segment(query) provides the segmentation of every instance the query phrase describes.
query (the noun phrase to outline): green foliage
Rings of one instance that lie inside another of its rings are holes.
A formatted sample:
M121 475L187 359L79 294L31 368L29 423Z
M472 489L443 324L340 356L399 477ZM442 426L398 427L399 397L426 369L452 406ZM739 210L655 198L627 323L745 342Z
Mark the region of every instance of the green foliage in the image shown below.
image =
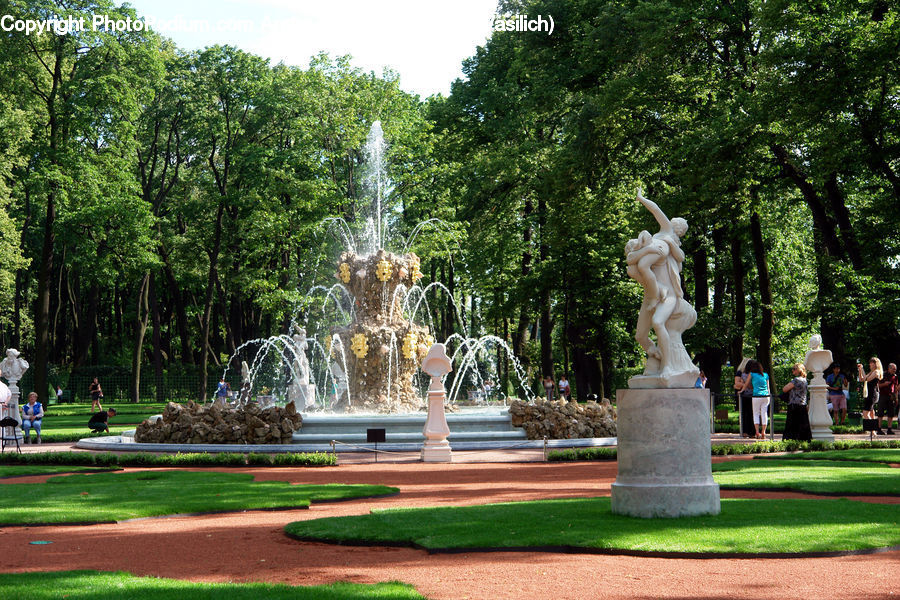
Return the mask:
M51 452L41 453L5 453L0 456L0 464L55 465L74 465L136 467L161 467L180 466L184 467L265 465L286 466L335 466L337 462L335 455L326 453L283 453L271 455L256 453L243 454L237 453L179 453L173 454L127 453Z
M816 453L808 456L815 460L819 453L827 453L828 459L838 460L841 453L836 451L854 451L842 460L864 460L865 453L865 449L879 449L900 448L900 440L875 441L853 440L839 440L831 443L819 441L805 442L794 440L768 442L770 441L735 444L712 444L711 449L712 456L777 453L789 452ZM609 460L614 460L617 456L617 448L574 448L563 450L551 450L548 454L548 461ZM872 461L881 460L874 457L879 455L873 453ZM801 455L791 454L792 457Z
M225 583L197 583L153 577L140 577L123 572L75 571L56 571L52 572L0 574L0 583L8 600L40 600L64 597L73 600L99 599L104 600L125 597L136 600L177 600L187 597L197 597L213 600L254 600L262 597L274 600L415 600L423 598L411 586L397 582L370 584L339 583L317 586L291 586L280 584L248 583L243 584ZM35 585L35 577L40 577L41 585Z
M201 512L275 508L306 507L310 502L374 496L396 493L396 488L376 485L294 485L284 482L255 482L251 474L162 470L127 473L78 474L53 477L40 484L13 483L4 485L4 496L9 499L8 508L0 507L0 523L29 523L104 522L161 515ZM30 508L28 515L22 518L20 507L27 504ZM184 465L176 456L171 464ZM212 464L207 460L202 460L203 465Z
M502 5L519 13L552 14L564 25L551 36L496 32L463 63L465 78L453 83L451 95L423 100L403 91L396 73L371 74L353 66L349 58L317 54L306 68L277 64L230 45L183 51L151 32L88 32L30 40L12 33L0 54L0 324L10 324L15 344L42 357L32 368L42 389L49 364L131 363L135 396L168 392L138 387L140 357L150 354L170 371L223 360L246 340L282 332L292 316L309 325L309 334L325 334L341 317L317 314L326 294L306 294L314 285L333 283L334 259L349 245L331 219L342 218L357 237L372 214L363 148L371 123L380 119L388 142L384 215L392 233L388 249L410 247L422 257L423 283L445 283L461 306L436 290L420 316L442 340L455 333L498 335L511 345L527 370L528 385L550 368L570 371L577 393L607 396L643 365L633 334L642 290L625 275L622 247L637 231L656 228L651 217L632 199L638 185L671 216L687 216L685 291L698 310L698 323L685 337L686 348L716 370L728 358L772 355L777 370L802 358L809 335L820 330L838 360L876 353L891 361L900 350L899 276L900 110L894 100L900 79L895 40L900 36L900 17L891 3L835 1L806 11L787 1L738 3L653 1L519 0ZM9 9L24 18L102 12L121 17L135 12L105 0L78 4L13 1ZM760 258L752 253L749 222L758 213L773 301L764 306ZM762 320L770 309L775 319L770 333ZM498 364L496 375L509 384L508 370ZM414 240L407 240L419 223L428 223Z
M713 465L713 477L722 489L787 489L822 494L900 495L900 478L896 477L893 467L887 464L855 461L795 460L785 458L781 460L719 462Z
M617 457L617 448L571 448L563 450L552 450L548 452L547 460L551 462L581 461L592 460L615 460Z
M516 548L560 548L689 553L750 553L762 555L780 553L827 552L894 546L900 542L896 511L892 505L872 504L845 500L760 500L722 499L720 515L663 519L643 519L611 514L609 498L586 498L459 507L442 507L377 511L361 516L320 519L291 523L285 527L287 534L301 539L335 543L407 545L421 548L462 550Z

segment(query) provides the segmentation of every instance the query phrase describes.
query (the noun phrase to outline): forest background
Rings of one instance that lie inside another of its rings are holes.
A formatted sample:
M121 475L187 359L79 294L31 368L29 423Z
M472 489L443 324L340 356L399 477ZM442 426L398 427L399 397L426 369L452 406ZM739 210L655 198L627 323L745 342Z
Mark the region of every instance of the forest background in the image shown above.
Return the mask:
M206 397L232 352L248 339L285 332L292 317L303 322L322 299L305 291L332 278L340 245L321 226L331 216L359 224L365 200L362 149L372 121L381 120L388 143L389 213L396 236L408 235L417 223L438 217L445 225L426 229L412 249L422 257L423 283L443 282L456 302L440 291L431 299L429 320L439 341L454 332L505 338L535 383L542 375L568 374L580 399L591 393L607 398L643 360L633 335L642 290L625 275L624 244L641 229L655 230L651 216L633 199L638 185L670 215L686 217L684 287L700 318L685 340L716 391L731 389L721 369L753 355L770 371L803 358L806 342L817 331L845 367L871 355L897 361L900 345L900 9L888 0L599 1L545 0L499 3L498 14L553 14L554 35L496 31L467 61L449 96L422 98L402 91L397 73L363 73L346 57L314 56L306 68L276 64L228 45L187 52L152 32L84 31L62 36L0 32L0 348L18 347L31 362L29 384L42 395L75 377L125 371L131 400L147 394L140 377L150 369L156 382L189 375L195 399ZM137 15L106 1L1 0L0 13L29 18ZM498 380L515 394L506 360L499 351ZM163 400L170 392L158 384L152 394Z

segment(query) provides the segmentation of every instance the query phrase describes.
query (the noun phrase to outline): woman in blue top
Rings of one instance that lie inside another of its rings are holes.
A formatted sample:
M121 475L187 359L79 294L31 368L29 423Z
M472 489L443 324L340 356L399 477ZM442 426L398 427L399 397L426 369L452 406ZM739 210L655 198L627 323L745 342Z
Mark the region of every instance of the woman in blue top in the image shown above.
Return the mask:
M24 434L24 443L30 443L30 429L34 428L36 435L36 443L41 445L41 422L44 415L41 403L37 402L38 396L36 392L30 392L27 403L21 407L22 415L22 427Z
M751 374L745 383L743 389L752 389L752 412L755 431L757 439L764 439L766 427L768 422L768 408L770 400L769 381L768 374L763 371L762 363L756 361L750 361L747 366L747 371Z

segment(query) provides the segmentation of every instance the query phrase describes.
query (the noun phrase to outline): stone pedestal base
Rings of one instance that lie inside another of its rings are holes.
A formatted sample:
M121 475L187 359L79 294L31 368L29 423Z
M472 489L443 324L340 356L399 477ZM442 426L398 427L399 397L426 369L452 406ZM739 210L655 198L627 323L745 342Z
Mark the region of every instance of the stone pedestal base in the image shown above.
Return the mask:
M810 383L809 388L810 394L809 417L812 439L829 442L833 442L835 438L831 428L833 421L827 409L827 385L821 373L814 373L814 377Z
M618 447L618 476L611 489L611 505L613 513L646 518L718 514L720 510L719 486L712 479L709 425L709 390L692 389L629 389L622 394L617 405Z
M446 440L438 441L427 440L424 444L421 453L421 459L423 462L438 463L447 463L452 462L452 454L450 444Z

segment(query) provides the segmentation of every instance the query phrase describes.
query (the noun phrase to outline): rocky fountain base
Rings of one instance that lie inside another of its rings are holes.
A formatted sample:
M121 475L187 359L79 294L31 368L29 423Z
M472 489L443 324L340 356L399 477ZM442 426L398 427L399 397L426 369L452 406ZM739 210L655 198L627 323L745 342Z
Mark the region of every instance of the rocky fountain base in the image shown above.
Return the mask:
M538 400L532 403L516 400L512 402L509 409L512 425L524 429L528 439L537 440L545 438L552 439L611 438L617 436L616 412L607 398L598 403L592 401L582 405L574 402Z
M261 410L255 403L241 408L225 408L215 405L201 406L192 402L182 405L169 402L161 418L153 422L146 420L137 427L134 440L140 443L208 444L290 444L295 430L302 427L302 416L296 412L294 403L289 403L284 407L273 406Z

